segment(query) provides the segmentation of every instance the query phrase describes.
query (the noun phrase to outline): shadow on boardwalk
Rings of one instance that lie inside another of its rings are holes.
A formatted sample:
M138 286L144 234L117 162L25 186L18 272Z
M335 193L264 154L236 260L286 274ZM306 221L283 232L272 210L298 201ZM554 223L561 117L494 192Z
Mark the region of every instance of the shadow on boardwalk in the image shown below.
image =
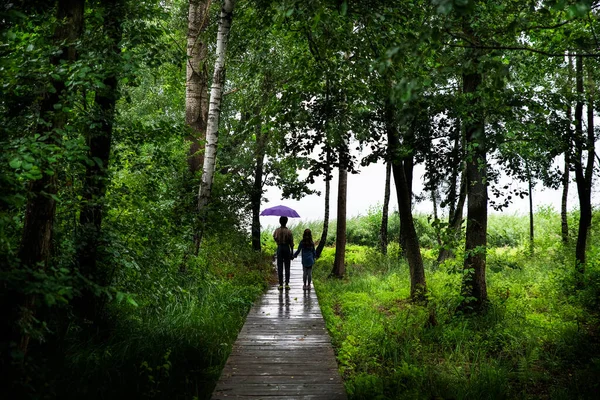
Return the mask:
M239 335L212 395L212 399L326 399L330 400L347 399L343 383L339 374L334 354L314 289L302 291L302 267L299 261L293 260L291 270L290 290L279 291L275 284L253 306Z

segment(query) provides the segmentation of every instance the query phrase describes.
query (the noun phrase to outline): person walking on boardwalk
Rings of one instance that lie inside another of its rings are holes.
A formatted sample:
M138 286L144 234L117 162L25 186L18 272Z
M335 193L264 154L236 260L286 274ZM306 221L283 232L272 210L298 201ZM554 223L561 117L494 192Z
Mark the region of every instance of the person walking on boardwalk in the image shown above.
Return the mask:
M310 229L305 229L302 240L301 241L296 252L293 255L292 259L294 258L302 251L303 279L304 284L303 289L307 290L311 288L312 274L312 268L315 262L316 255L316 251L314 242L312 238L312 234Z
M277 244L277 250L276 254L277 262L279 286L278 289L282 291L284 282L284 265L285 267L285 286L286 290L290 289L289 285L290 273L290 266L294 245L293 234L286 226L288 218L282 215L279 220L281 226L274 231L273 236L274 239Z

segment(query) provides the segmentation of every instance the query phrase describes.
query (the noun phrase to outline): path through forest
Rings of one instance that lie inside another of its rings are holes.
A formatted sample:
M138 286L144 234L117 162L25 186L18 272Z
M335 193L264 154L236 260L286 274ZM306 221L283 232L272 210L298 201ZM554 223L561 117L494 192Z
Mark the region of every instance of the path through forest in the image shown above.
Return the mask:
M299 258L292 262L291 271L290 290L279 291L276 284L271 286L267 292L256 302L250 311L220 377L212 396L212 400L223 399L251 399L266 398L270 400L281 399L346 399L346 393L337 366L329 336L320 309L314 288L307 292L302 289L302 268Z

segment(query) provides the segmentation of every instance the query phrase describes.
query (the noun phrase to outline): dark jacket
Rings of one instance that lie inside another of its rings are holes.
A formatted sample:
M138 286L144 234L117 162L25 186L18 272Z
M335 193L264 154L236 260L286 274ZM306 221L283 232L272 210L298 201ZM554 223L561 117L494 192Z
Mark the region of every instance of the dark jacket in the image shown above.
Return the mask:
M297 251L293 254L294 259L302 250L302 265L305 267L311 267L314 265L316 256L316 250L314 245L305 247L303 241L300 241Z

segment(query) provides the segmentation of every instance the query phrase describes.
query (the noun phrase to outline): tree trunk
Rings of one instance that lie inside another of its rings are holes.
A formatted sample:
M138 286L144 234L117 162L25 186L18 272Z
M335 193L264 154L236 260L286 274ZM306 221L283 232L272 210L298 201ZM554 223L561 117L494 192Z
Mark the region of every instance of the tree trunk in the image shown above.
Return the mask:
M80 235L77 258L80 273L96 285L105 286L109 283L109 276L108 271L101 271L97 265L98 250L100 246L101 225L103 216L103 203L106 191L108 175L108 167L111 149L111 143L116 101L118 97L117 82L117 72L120 52L119 43L122 37L122 20L124 16L124 5L122 0L109 0L105 2L104 29L106 36L110 42L110 54L106 62L107 75L103 79L103 88L97 90L93 112L96 129L87 131L87 140L89 148L88 157L94 162L86 165L86 171L82 197L83 202L80 214ZM74 301L74 306L80 317L98 323L101 319L101 311L103 307L103 299L99 299L90 288L86 287L79 298Z
M534 253L534 221L533 198L533 185L531 173L529 169L528 163L526 163L526 167L528 175L528 183L529 205L529 251L532 256Z
M255 166L254 181L251 196L252 220L251 232L252 236L252 246L255 251L261 251L261 237L260 217L259 219L263 187L264 160L265 156L267 143L269 137L268 132L262 132L262 126L260 116L260 107L256 108L255 115L258 121L255 127L256 144L255 155Z
M580 215L576 248L576 268L579 273L580 284L582 284L583 275L585 271L587 239L592 217L591 192L593 172L594 156L594 133L592 85L589 85L587 112L588 126L587 137L584 137L583 130L583 57L579 55L576 58L576 90L578 95L575 110L575 154L573 162L578 193L580 209ZM583 156L584 150L587 150L587 164L585 170L583 166Z
M329 217L330 209L329 211L330 197L330 192L331 172L327 166L325 181L325 205L324 215L323 228L320 241L316 249L316 257L319 258L326 243L328 234L329 221ZM330 153L327 149L326 160L328 166L329 166L330 158Z
M464 204L466 197L466 171L464 163L461 156L461 147L462 139L460 119L457 119L454 141L454 146L452 154L453 166L449 188L448 199L449 210L447 231L445 237L445 241L442 246L438 255L437 263L441 263L448 259L455 257L453 249L459 236L463 220L463 215ZM458 183L459 177L461 182Z
M567 108L567 117L569 124L567 135L567 148L564 153L564 170L562 182L563 190L562 189L561 208L561 235L563 243L567 244L569 240L569 235L567 214L568 210L568 195L570 179L570 157L572 134L571 126L572 114L572 109L570 105Z
M452 220L456 210L457 202L457 187L459 176L462 172L461 166L462 164L462 160L460 156L461 134L461 126L460 119L457 118L454 133L454 145L451 156L451 161L453 166L449 186L448 196L449 214L449 221Z
M24 218L24 226L18 256L24 269L31 271L46 269L50 258L52 233L56 209L57 181L56 166L43 159L43 176L29 184L28 199ZM51 58L51 63L56 67L65 62L74 62L77 57L75 42L83 33L84 11L84 0L59 0L57 10L57 26L54 33L53 42L57 45L65 45L61 53ZM61 109L55 110L54 106L59 103L66 85L62 79L53 79L52 85L56 91L46 93L40 104L40 123L35 130L43 137L47 137L44 144L53 145L60 145L60 131L66 123L66 116ZM23 357L27 352L30 336L26 331L28 326L34 322L35 296L18 293L11 297L12 304L8 306L10 309L8 319L14 322L11 327L12 331L11 340L15 341ZM47 125L51 124L50 133Z
M331 275L341 279L345 273L345 259L346 237L346 220L347 188L347 169L346 165L347 159L346 150L342 149L340 156L339 176L338 187L337 216L336 239L336 249L334 263Z
M225 78L225 58L228 38L232 20L235 0L223 0L219 22L216 51L216 59L211 90L207 129L207 137L203 167L202 179L199 190L198 205L199 214L202 216L210 200L216 164L220 111L223 89Z
M462 294L464 298L463 308L477 310L482 308L487 302L487 292L485 272L486 266L487 222L487 207L488 197L486 181L486 141L484 121L478 88L482 81L482 77L478 70L478 59L476 55L472 57L474 72L463 73L463 93L467 95L470 108L469 115L465 120L466 148L470 149L467 155L466 175L467 197L467 220L465 246L464 272L462 286Z
M189 0L187 44L186 83L186 123L190 129L190 134L187 138L189 143L188 162L188 169L192 176L196 175L203 163L203 143L206 138L208 111L208 70L206 62L208 47L201 37L208 25L211 0Z
M442 247L442 240L440 230L438 213L437 202L436 188L432 186L431 191L431 199L433 207L433 216L435 224L436 239L438 246Z
M383 255L387 254L388 238L388 223L389 209L391 178L391 162L386 160L386 176L384 194L384 200L382 210L382 218L380 230L380 250Z
M405 253L409 266L411 281L411 298L416 301L424 300L426 292L426 283L424 269L418 237L415 229L411 206L411 202L412 192L406 174L407 169L405 163L406 161L412 166L412 148L409 155L401 155L400 148L400 140L395 121L393 104L387 98L384 111L385 119L385 128L387 132L388 144L388 153L390 157L391 167L394 178L398 203L401 226L401 235L404 239L405 249Z
M400 164L403 171L403 175L406 181L407 189L409 192L409 207L412 211L412 184L414 164L412 148L414 148L414 131L416 123L416 117L414 117L408 129L408 131L403 138L403 145L411 149L410 154L402 158ZM400 227L399 238L401 254L402 256L407 257L407 238L406 236L407 232L410 228L405 225L406 221L400 218ZM397 130L397 126L393 129Z

